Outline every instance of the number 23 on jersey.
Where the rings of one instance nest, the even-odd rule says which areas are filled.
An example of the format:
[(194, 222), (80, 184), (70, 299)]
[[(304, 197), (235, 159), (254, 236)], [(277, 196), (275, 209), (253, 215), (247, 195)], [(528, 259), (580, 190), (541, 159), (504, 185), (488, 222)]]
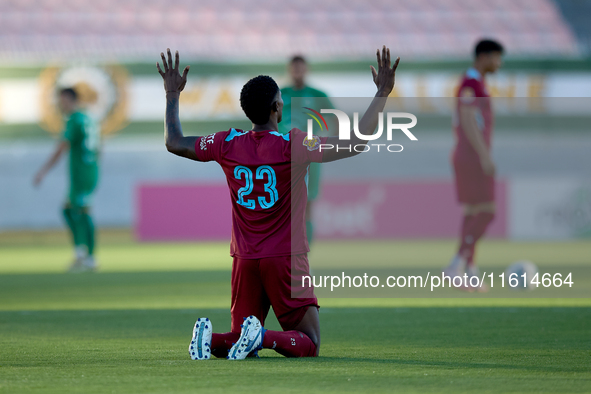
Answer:
[(266, 165), (258, 166), (255, 172), (255, 177), (253, 180), (253, 172), (248, 168), (244, 166), (236, 166), (234, 170), (234, 175), (235, 179), (242, 180), (243, 176), (245, 181), (245, 186), (240, 188), (237, 193), (238, 195), (237, 203), (249, 209), (256, 209), (256, 203), (254, 199), (246, 198), (252, 193), (254, 185), (254, 179), (263, 181), (267, 180), (264, 186), (264, 190), (268, 195), (258, 197), (258, 203), (262, 209), (267, 209), (272, 207), (278, 200), (278, 192), (276, 188), (276, 174), (272, 167)]

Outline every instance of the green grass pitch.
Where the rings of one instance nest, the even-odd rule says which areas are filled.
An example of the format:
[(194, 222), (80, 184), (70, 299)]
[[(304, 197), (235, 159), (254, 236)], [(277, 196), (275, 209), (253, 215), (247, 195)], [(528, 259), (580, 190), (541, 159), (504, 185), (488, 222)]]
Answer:
[[(202, 362), (190, 361), (187, 350), (192, 327), (197, 317), (209, 316), (217, 332), (229, 330), (230, 262), (227, 244), (137, 244), (124, 236), (103, 235), (98, 258), (103, 268), (96, 274), (63, 274), (63, 270), (71, 255), (65, 237), (32, 239), (26, 242), (0, 234), (0, 393), (125, 393), (254, 392), (258, 393), (429, 392), (591, 392), (591, 299), (587, 298), (470, 298), (321, 299), (322, 343), (320, 357), (313, 359), (284, 359), (268, 349), (260, 352), (262, 358), (236, 362), (218, 359)], [(526, 257), (543, 266), (558, 260), (569, 267), (589, 264), (590, 242), (543, 244), (485, 241), (477, 253), (482, 267), (505, 267), (512, 261)], [(454, 249), (454, 241), (376, 242), (376, 247), (397, 250), (396, 258), (411, 265), (443, 266)], [(331, 261), (334, 244), (318, 243), (311, 255), (311, 263), (323, 261), (333, 267), (339, 262)], [(266, 328), (279, 329), (276, 319), (270, 315)], [(354, 257), (355, 244), (347, 243), (346, 255)]]

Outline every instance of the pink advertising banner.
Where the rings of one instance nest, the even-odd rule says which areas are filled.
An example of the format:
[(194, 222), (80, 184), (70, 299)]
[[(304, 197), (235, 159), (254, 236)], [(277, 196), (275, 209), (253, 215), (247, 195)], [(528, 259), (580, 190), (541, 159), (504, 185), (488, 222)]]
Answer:
[[(450, 181), (390, 182), (327, 183), (323, 184), (321, 194), (312, 207), (317, 239), (377, 239), (400, 238), (445, 238), (457, 236), (460, 226), (462, 211), (455, 198), (454, 184)], [(229, 240), (231, 228), (231, 205), (227, 184), (149, 184), (140, 186), (138, 190), (138, 208), (136, 222), (136, 235), (140, 241), (186, 241)], [(487, 231), (488, 237), (507, 237), (507, 182), (499, 181), (496, 186), (497, 206), (496, 218)]]
[(138, 200), (135, 232), (138, 239), (142, 241), (160, 241), (229, 240), (231, 233), (231, 204), (227, 184), (146, 184), (139, 187), (136, 196)]
[[(352, 184), (328, 184), (323, 187), (321, 196), (313, 206), (313, 215), (315, 223), (315, 233), (320, 238), (362, 238), (366, 239), (385, 238), (440, 238), (455, 237), (459, 233), (462, 214), (462, 207), (456, 202), (455, 187), (451, 181), (422, 181), (420, 182), (369, 182)], [(497, 208), (496, 218), (487, 231), (488, 236), (497, 237), (505, 237), (507, 233), (506, 206), (506, 183), (501, 181), (496, 184)]]

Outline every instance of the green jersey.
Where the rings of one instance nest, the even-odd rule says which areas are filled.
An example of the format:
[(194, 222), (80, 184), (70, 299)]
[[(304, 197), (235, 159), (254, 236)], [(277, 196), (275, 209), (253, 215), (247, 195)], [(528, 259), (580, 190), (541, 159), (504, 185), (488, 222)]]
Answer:
[(78, 111), (73, 113), (67, 120), (63, 138), (68, 141), (70, 145), (69, 162), (70, 185), (72, 190), (89, 190), (94, 189), (98, 178), (98, 161), (100, 142), (100, 133), (96, 123), (86, 114)]
[[(283, 134), (287, 133), (293, 128), (297, 128), (307, 133), (307, 122), (310, 118), (309, 113), (304, 107), (311, 108), (318, 112), (322, 109), (332, 109), (333, 107), (327, 95), (322, 91), (306, 86), (302, 89), (295, 89), (295, 87), (288, 87), (281, 89), (281, 93), (284, 103), (282, 120), (279, 124), (279, 132)], [(308, 202), (316, 199), (319, 194), (320, 184), (320, 165), (317, 163), (310, 163), (307, 182)], [(321, 132), (316, 128), (314, 134), (324, 136), (328, 136), (335, 133), (333, 130), (326, 130), (324, 127)], [(301, 98), (298, 104), (302, 108), (292, 108), (292, 97)], [(306, 231), (310, 232), (311, 228)]]
[[(332, 109), (333, 107), (327, 95), (322, 91), (306, 86), (302, 89), (296, 90), (295, 87), (288, 87), (281, 89), (281, 93), (284, 103), (282, 120), (279, 124), (279, 132), (283, 134), (288, 133), (290, 129), (297, 128), (307, 133), (307, 120), (311, 119), (307, 112), (303, 107), (308, 107), (320, 112), (320, 109)], [(301, 97), (301, 108), (292, 108), (292, 97)], [(332, 133), (324, 130), (321, 132), (314, 132), (325, 137)]]

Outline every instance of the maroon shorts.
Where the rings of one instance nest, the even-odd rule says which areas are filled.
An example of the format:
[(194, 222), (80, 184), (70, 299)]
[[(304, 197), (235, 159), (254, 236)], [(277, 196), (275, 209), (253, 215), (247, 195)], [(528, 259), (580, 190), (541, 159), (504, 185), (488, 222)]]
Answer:
[(458, 160), (453, 160), (454, 171), (455, 175), (455, 182), (458, 201), (465, 204), (475, 204), (491, 202), (495, 201), (495, 181), (493, 176), (484, 174), (481, 166), (478, 161)]
[[(317, 299), (314, 294), (313, 288), (297, 288), (297, 297), (292, 299), (292, 280), (296, 283), (301, 283), (301, 275), (309, 275), (309, 266), (306, 254), (291, 256), (285, 256), (255, 259), (245, 259), (234, 256), (232, 271), (231, 331), (240, 333), (243, 318), (252, 315), (256, 316), (263, 325), (271, 305), (283, 330), (292, 330), (300, 323), (309, 306), (318, 307)], [(292, 258), (294, 268), (292, 272)]]

